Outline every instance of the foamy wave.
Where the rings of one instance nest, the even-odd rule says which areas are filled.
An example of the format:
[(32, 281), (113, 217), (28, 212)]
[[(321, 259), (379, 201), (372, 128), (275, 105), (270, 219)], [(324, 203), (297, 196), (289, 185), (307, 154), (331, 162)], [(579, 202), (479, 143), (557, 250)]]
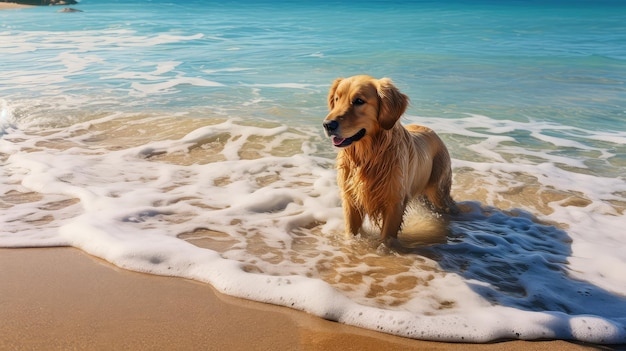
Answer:
[(108, 48), (112, 49), (116, 46), (127, 47), (141, 47), (175, 43), (200, 39), (205, 36), (201, 33), (190, 35), (176, 35), (160, 33), (153, 35), (139, 35), (136, 31), (119, 29), (106, 29), (104, 30), (95, 30), (69, 31), (64, 33), (63, 39), (59, 39), (57, 32), (41, 31), (26, 31), (17, 33), (13, 31), (0, 32), (0, 48), (7, 53), (20, 53), (34, 51), (42, 49), (57, 49), (61, 47), (78, 49), (82, 52), (91, 51), (97, 49)]
[(79, 55), (71, 53), (65, 52), (60, 54), (50, 61), (60, 61), (66, 68), (66, 74), (75, 74), (80, 72), (91, 65), (95, 65), (103, 63), (104, 61), (103, 59), (94, 55)]
[[(613, 272), (626, 270), (626, 257), (617, 252), (624, 242), (621, 228), (625, 209), (626, 179), (621, 170), (619, 159), (623, 159), (626, 133), (619, 131), (612, 132), (583, 130), (578, 128), (537, 121), (522, 122), (494, 120), (484, 116), (471, 115), (466, 118), (456, 119), (452, 125), (447, 119), (429, 118), (425, 121), (419, 118), (410, 118), (416, 122), (424, 122), (445, 134), (475, 138), (475, 142), (468, 141), (464, 147), (473, 153), (455, 151), (458, 156), (453, 162), (455, 168), (473, 170), (467, 173), (455, 172), (456, 188), (463, 195), (456, 198), (482, 201), (504, 208), (521, 207), (543, 215), (542, 218), (567, 226), (569, 235), (575, 240), (572, 246), (573, 255), (569, 260), (570, 274), (616, 293), (623, 293), (626, 289), (626, 277), (617, 277)], [(491, 189), (482, 195), (477, 191), (462, 190), (480, 187)], [(610, 253), (607, 259), (598, 257), (597, 252)], [(544, 144), (535, 147), (538, 141)]]
[(0, 136), (1, 138), (3, 134), (5, 134), (7, 129), (12, 125), (11, 120), (13, 117), (12, 110), (4, 99), (0, 99)]
[(277, 88), (298, 89), (309, 89), (313, 86), (311, 84), (289, 83), (277, 83), (273, 84), (251, 84), (247, 86), (256, 87), (262, 87)]
[(179, 77), (165, 82), (157, 83), (141, 83), (135, 82), (131, 83), (131, 88), (143, 94), (160, 94), (166, 92), (171, 91), (171, 89), (179, 85), (189, 85), (209, 87), (216, 87), (223, 86), (223, 84), (211, 81), (206, 80), (201, 78), (187, 77)]
[(245, 68), (231, 67), (233, 68), (219, 69), (211, 69), (203, 70), (204, 73), (211, 74), (227, 72), (231, 73), (232, 72), (238, 72), (251, 71), (254, 69), (250, 68)]
[(181, 64), (181, 62), (173, 61), (166, 61), (168, 62), (163, 62), (144, 64), (140, 65), (140, 67), (155, 67), (152, 72), (132, 71), (128, 71), (116, 74), (109, 76), (105, 76), (100, 79), (121, 79), (136, 80), (138, 79), (150, 81), (162, 79), (165, 78), (161, 75), (174, 71), (177, 66)]
[[(21, 69), (16, 68), (6, 74), (2, 89), (6, 91), (20, 91), (27, 90), (47, 96), (53, 95), (62, 96), (75, 93), (78, 85), (86, 95), (92, 89), (90, 81), (116, 79), (143, 80), (133, 83), (131, 87), (135, 92), (143, 95), (170, 92), (173, 87), (184, 84), (207, 87), (221, 86), (222, 84), (198, 77), (189, 77), (181, 72), (172, 72), (180, 62), (160, 62), (136, 64), (131, 57), (120, 62), (119, 51), (199, 40), (205, 36), (200, 33), (192, 35), (175, 35), (164, 33), (158, 33), (151, 35), (141, 35), (131, 30), (106, 29), (101, 31), (84, 30), (64, 32), (61, 41), (57, 32), (37, 31), (15, 32), (0, 32), (0, 49), (7, 54), (20, 54), (25, 52), (38, 51), (38, 64), (25, 67)], [(155, 66), (155, 70), (151, 72), (133, 71), (133, 68)], [(83, 99), (87, 101), (105, 98), (94, 94)], [(164, 80), (168, 81), (151, 84), (143, 81)], [(166, 73), (175, 73), (175, 77), (167, 77)]]
[[(403, 240), (409, 240), (402, 255), (381, 245), (375, 228), (355, 238), (343, 237), (343, 220), (330, 147), (317, 130), (269, 123), (251, 125), (242, 121), (128, 116), (119, 114), (42, 132), (17, 130), (0, 138), (0, 152), (8, 155), (3, 169), (0, 193), (3, 227), (0, 236), (1, 246), (72, 245), (121, 267), (149, 273), (180, 276), (207, 282), (226, 294), (296, 308), (332, 320), (409, 337), (434, 340), (483, 342), (503, 338), (562, 338), (601, 343), (626, 342), (626, 288), (623, 276), (613, 273), (626, 267), (623, 253), (624, 238), (616, 233), (624, 218), (618, 211), (625, 189), (623, 179), (604, 178), (569, 170), (547, 151), (539, 163), (534, 153), (517, 156), (529, 159), (522, 163), (507, 160), (509, 149), (534, 132), (556, 139), (553, 125), (528, 124), (470, 116), (452, 125), (447, 119), (419, 119), (441, 131), (444, 138), (472, 137), (481, 161), (455, 158), (455, 197), (459, 200), (477, 200), (503, 208), (489, 207), (474, 201), (462, 201), (463, 214), (447, 219), (436, 218), (426, 211), (412, 210)], [(431, 243), (411, 245), (408, 230), (413, 235), (440, 233)], [(566, 147), (590, 149), (600, 148), (581, 140)], [(498, 137), (496, 131), (514, 135), (508, 138)], [(545, 221), (565, 223), (561, 229)]]

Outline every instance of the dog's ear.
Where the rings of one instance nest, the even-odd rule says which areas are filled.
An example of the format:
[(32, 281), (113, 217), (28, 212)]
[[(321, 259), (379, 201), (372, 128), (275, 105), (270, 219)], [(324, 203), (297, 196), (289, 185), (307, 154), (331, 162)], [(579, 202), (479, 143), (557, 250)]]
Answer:
[(389, 78), (383, 78), (378, 80), (378, 92), (380, 103), (378, 120), (380, 125), (385, 129), (391, 129), (406, 110), (409, 102), (408, 96), (400, 92), (395, 86)]
[(328, 96), (328, 106), (329, 110), (333, 109), (335, 105), (334, 96), (338, 86), (343, 79), (344, 78), (336, 78), (330, 88)]

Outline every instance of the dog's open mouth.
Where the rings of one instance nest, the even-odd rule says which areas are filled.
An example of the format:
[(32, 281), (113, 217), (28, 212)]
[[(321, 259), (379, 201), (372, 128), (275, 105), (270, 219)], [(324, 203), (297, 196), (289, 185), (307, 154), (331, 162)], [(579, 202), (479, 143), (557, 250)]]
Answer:
[(364, 137), (366, 133), (366, 129), (362, 129), (354, 135), (348, 138), (340, 138), (336, 136), (332, 136), (331, 140), (332, 140), (333, 145), (336, 147), (346, 147), (353, 143), (354, 142), (359, 140)]

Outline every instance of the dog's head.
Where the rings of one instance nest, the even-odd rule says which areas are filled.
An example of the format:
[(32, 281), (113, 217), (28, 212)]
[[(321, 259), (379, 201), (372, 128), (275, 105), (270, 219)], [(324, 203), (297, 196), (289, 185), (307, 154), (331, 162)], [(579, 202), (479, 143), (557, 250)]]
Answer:
[(347, 78), (337, 78), (331, 86), (328, 97), (328, 106), (330, 111), (323, 123), (326, 134), (331, 138), (334, 146), (339, 147), (346, 147), (369, 135), (373, 135), (383, 130), (390, 130), (405, 111), (409, 102), (409, 98), (398, 90), (389, 78), (376, 79), (369, 76), (360, 75)]

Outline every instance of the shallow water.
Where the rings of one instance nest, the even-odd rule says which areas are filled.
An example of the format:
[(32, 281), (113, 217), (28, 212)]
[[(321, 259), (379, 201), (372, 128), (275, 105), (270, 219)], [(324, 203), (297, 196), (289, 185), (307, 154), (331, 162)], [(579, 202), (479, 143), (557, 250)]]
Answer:
[[(1, 61), (0, 172), (1, 247), (72, 245), (124, 268), (156, 274), (186, 277), (207, 282), (226, 294), (300, 309), (328, 319), (408, 337), (435, 340), (483, 342), (503, 338), (560, 338), (602, 343), (626, 343), (626, 257), (623, 252), (626, 199), (625, 64), (622, 4), (607, 2), (596, 6), (528, 3), (502, 4), (475, 2), (364, 4), (356, 9), (335, 3), (240, 6), (194, 2), (181, 6), (156, 1), (150, 8), (120, 2), (81, 2), (84, 13), (58, 14), (50, 7), (0, 12)], [(417, 206), (408, 211), (398, 247), (386, 248), (372, 226), (356, 238), (345, 237), (334, 167), (335, 150), (321, 132), (327, 88), (335, 77), (358, 73), (391, 77), (413, 102), (402, 122), (428, 125), (441, 135), (453, 157), (453, 194), (463, 213), (441, 218)], [(378, 18), (378, 32), (366, 31), (373, 18)]]

